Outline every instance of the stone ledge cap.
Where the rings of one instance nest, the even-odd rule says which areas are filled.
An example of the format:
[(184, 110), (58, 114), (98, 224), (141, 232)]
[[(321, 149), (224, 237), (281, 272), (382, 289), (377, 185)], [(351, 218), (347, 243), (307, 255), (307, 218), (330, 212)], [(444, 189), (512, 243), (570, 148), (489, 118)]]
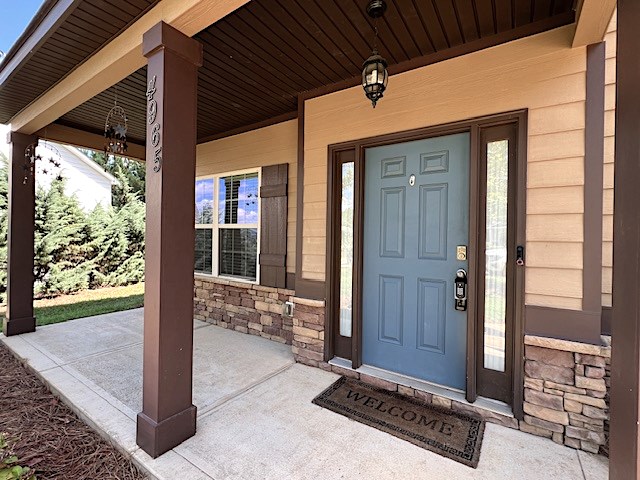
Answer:
[(589, 355), (593, 355), (607, 358), (611, 357), (611, 346), (595, 345), (591, 344), (539, 336), (525, 335), (525, 345), (529, 345), (558, 350)]

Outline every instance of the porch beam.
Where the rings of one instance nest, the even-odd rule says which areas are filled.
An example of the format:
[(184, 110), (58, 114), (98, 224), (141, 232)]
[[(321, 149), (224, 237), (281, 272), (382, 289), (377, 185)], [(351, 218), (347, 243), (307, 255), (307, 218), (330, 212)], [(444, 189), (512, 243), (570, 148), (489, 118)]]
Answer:
[(639, 451), (640, 443), (640, 398), (639, 394), (640, 370), (640, 219), (638, 215), (638, 187), (640, 180), (640, 99), (637, 88), (640, 83), (640, 63), (637, 58), (640, 47), (640, 37), (637, 31), (640, 24), (640, 3), (636, 0), (618, 0), (618, 12), (616, 85), (617, 85), (614, 189), (613, 282), (611, 393), (610, 462), (610, 479), (640, 479)]
[(32, 144), (36, 145), (38, 140), (36, 136), (22, 134), (15, 132), (9, 132), (7, 140), (10, 145), (8, 207), (7, 266), (7, 304), (6, 317), (3, 322), (3, 332), (5, 336), (15, 335), (35, 331), (36, 325), (33, 306), (34, 266), (34, 231), (35, 209), (35, 181), (34, 176), (24, 170), (25, 162), (25, 151)]
[(27, 134), (31, 134), (52, 123), (58, 118), (125, 78), (146, 64), (146, 60), (142, 54), (142, 35), (161, 21), (172, 26), (190, 38), (194, 35), (247, 3), (250, 0), (163, 0), (117, 37), (73, 71), (44, 94), (11, 119), (12, 130)]
[(574, 48), (602, 42), (616, 6), (616, 0), (580, 0), (577, 9), (577, 16), (576, 29), (572, 44)]
[(194, 247), (195, 229), (195, 181), (198, 66), (202, 65), (202, 45), (165, 23), (160, 22), (144, 34), (143, 52), (148, 59), (146, 197), (145, 295), (143, 365), (143, 411), (137, 416), (137, 444), (154, 458), (171, 449), (196, 433), (196, 408), (192, 403), (193, 319)]
[[(64, 125), (55, 123), (47, 126), (36, 133), (37, 137), (49, 140), (78, 147), (91, 149), (97, 151), (104, 151), (105, 136)], [(140, 144), (128, 141), (127, 157), (144, 161), (146, 152), (145, 146)]]

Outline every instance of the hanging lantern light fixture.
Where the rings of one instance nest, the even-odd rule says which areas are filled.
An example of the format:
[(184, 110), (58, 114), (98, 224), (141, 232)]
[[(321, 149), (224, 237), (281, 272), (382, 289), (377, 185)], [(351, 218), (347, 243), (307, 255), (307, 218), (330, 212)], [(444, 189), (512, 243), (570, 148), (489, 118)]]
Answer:
[(385, 0), (370, 0), (367, 8), (367, 12), (370, 17), (374, 19), (374, 43), (372, 55), (363, 62), (362, 80), (362, 84), (366, 97), (371, 100), (374, 109), (378, 100), (382, 98), (387, 86), (388, 80), (387, 61), (377, 52), (377, 40), (378, 36), (377, 19), (383, 16), (387, 8)]
[(128, 122), (125, 110), (117, 104), (117, 85), (116, 87), (114, 106), (108, 113), (105, 122), (105, 129), (104, 133), (105, 139), (105, 154), (124, 155), (128, 149), (126, 134), (127, 136)]

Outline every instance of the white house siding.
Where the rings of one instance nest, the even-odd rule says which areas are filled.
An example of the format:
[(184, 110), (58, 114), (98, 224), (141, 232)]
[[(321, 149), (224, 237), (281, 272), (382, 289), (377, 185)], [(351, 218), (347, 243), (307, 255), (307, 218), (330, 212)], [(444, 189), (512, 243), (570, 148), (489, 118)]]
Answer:
[[(105, 207), (110, 206), (112, 198), (111, 191), (112, 184), (115, 180), (112, 176), (101, 170), (101, 168), (76, 148), (47, 141), (48, 146), (38, 146), (38, 152), (43, 158), (36, 170), (36, 186), (48, 189), (53, 179), (59, 174), (66, 180), (65, 193), (70, 196), (75, 195), (84, 211), (92, 211), (99, 203)], [(52, 157), (60, 162), (60, 169), (52, 165), (48, 160)], [(59, 157), (54, 153), (59, 152)], [(46, 175), (43, 170), (47, 171)]]

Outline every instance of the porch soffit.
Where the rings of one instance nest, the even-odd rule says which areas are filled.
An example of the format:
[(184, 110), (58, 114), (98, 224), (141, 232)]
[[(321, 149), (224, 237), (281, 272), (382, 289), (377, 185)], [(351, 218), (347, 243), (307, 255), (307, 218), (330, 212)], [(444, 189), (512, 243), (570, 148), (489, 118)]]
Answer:
[[(231, 131), (296, 112), (298, 95), (337, 87), (350, 87), (359, 83), (362, 61), (370, 54), (373, 26), (365, 11), (367, 0), (253, 0), (194, 36), (204, 45), (204, 63), (199, 72), (198, 105), (198, 141), (202, 142)], [(576, 20), (572, 0), (434, 0), (425, 2), (413, 0), (388, 0), (389, 9), (379, 25), (379, 50), (388, 60), (390, 73), (397, 73), (572, 23)], [(117, 84), (118, 100), (128, 111), (130, 139), (143, 144), (145, 135), (146, 67), (142, 67)], [(102, 133), (105, 115), (113, 103), (116, 86), (104, 91), (60, 117), (56, 123), (93, 133)], [(23, 83), (8, 95), (28, 96)], [(0, 92), (0, 107), (5, 105), (5, 86)], [(13, 116), (19, 111), (14, 107), (6, 109)]]
[[(7, 123), (13, 116), (63, 78), (70, 72), (118, 35), (156, 4), (160, 0), (51, 0), (45, 2), (21, 37), (7, 54), (6, 58), (0, 65), (0, 123)], [(20, 51), (25, 46), (26, 52)]]

